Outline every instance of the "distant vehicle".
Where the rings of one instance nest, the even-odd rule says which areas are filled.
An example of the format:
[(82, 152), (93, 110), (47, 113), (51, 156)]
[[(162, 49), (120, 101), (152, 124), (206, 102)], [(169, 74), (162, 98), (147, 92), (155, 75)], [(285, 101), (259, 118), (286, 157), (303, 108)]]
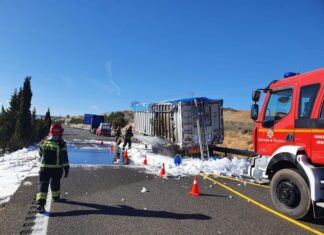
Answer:
[(111, 129), (110, 125), (107, 124), (109, 123), (100, 123), (100, 124), (96, 131), (96, 135), (102, 136), (100, 135), (109, 136), (111, 135)]
[(95, 134), (98, 127), (99, 127), (100, 123), (103, 123), (104, 121), (104, 116), (102, 115), (86, 114), (85, 113), (83, 123), (87, 125), (90, 125), (90, 129), (91, 133)]

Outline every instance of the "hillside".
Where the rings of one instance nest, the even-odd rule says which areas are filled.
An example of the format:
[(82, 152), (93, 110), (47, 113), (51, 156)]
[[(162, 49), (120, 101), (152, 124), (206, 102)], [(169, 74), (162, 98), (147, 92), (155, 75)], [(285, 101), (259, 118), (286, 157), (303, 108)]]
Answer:
[(247, 150), (252, 150), (253, 146), (252, 145), (252, 130), (254, 126), (254, 122), (250, 117), (250, 111), (242, 110), (224, 109), (224, 117), (225, 137), (223, 146), (227, 147), (232, 148)]

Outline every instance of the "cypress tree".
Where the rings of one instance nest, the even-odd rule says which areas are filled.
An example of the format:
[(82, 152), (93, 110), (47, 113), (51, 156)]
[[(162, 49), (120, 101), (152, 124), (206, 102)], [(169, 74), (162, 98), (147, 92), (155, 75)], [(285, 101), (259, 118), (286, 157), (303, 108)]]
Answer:
[(50, 127), (52, 123), (50, 112), (50, 110), (48, 109), (45, 115), (44, 121), (42, 118), (38, 123), (38, 129), (37, 136), (38, 136), (37, 140), (39, 141), (46, 137), (49, 132)]
[(51, 125), (52, 123), (50, 112), (50, 109), (48, 107), (47, 113), (46, 111), (44, 122), (46, 127), (46, 131), (48, 134)]
[(29, 144), (31, 136), (31, 113), (30, 109), (31, 105), (32, 93), (30, 83), (31, 77), (26, 77), (24, 83), (22, 91), (18, 93), (19, 100), (20, 102), (19, 111), (15, 127), (15, 133), (14, 137), (18, 144), (18, 147), (23, 147)]
[(34, 107), (31, 118), (31, 124), (32, 130), (31, 139), (32, 143), (36, 142), (37, 140), (37, 132), (38, 132), (36, 116), (36, 108)]

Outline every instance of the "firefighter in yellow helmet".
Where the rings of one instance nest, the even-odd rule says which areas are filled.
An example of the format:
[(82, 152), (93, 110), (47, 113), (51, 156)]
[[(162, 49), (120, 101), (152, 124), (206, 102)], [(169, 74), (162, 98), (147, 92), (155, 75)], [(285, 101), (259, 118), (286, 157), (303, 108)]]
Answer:
[(49, 185), (51, 186), (52, 197), (53, 201), (58, 201), (60, 198), (60, 180), (62, 176), (64, 170), (64, 177), (67, 177), (69, 173), (69, 163), (66, 144), (62, 137), (64, 130), (60, 124), (51, 124), (49, 135), (41, 142), (40, 146), (39, 153), (41, 157), (41, 163), (39, 175), (39, 182), (38, 191), (36, 195), (37, 209), (41, 214), (45, 211), (44, 206), (45, 206), (48, 189)]

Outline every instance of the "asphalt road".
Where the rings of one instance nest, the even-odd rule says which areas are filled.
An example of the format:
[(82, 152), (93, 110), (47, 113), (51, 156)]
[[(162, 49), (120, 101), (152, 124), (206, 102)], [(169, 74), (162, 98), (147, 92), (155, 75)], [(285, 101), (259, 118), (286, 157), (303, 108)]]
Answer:
[[(72, 168), (69, 177), (62, 180), (62, 195), (65, 200), (56, 203), (52, 202), (48, 215), (49, 219), (47, 234), (199, 234), (313, 234), (308, 231), (266, 211), (239, 197), (206, 179), (200, 177), (198, 182), (203, 195), (198, 197), (189, 196), (188, 193), (191, 189), (193, 178), (191, 177), (165, 179), (146, 174), (142, 168), (137, 168), (113, 166), (106, 167)], [(28, 183), (22, 184), (6, 207), (0, 210), (0, 234), (31, 234), (34, 220), (37, 215), (35, 209), (34, 198), (37, 185), (37, 177), (25, 179)], [(244, 184), (225, 179), (218, 178), (217, 180), (250, 197), (265, 205), (272, 207), (268, 189)], [(309, 219), (301, 222), (306, 225), (324, 233), (324, 220)], [(144, 186), (149, 192), (140, 193)]]
[(104, 136), (96, 136), (95, 134), (91, 134), (89, 130), (86, 130), (74, 128), (70, 128), (66, 126), (64, 126), (64, 133), (63, 138), (68, 141), (72, 141), (75, 139), (88, 140), (100, 138), (98, 139), (103, 140), (111, 141), (115, 140), (115, 137), (113, 136), (108, 137)]
[[(199, 183), (203, 195), (198, 197), (188, 196), (192, 183), (192, 177), (164, 179), (146, 174), (139, 169), (134, 169), (126, 167), (92, 167), (90, 168), (72, 168), (70, 177), (62, 180), (62, 195), (65, 200), (61, 202), (52, 203), (49, 215), (48, 234), (188, 234), (271, 234), (275, 233), (282, 234), (312, 234), (305, 230), (265, 211), (219, 187), (206, 180), (200, 178)], [(37, 177), (25, 179), (33, 185), (22, 185), (9, 203), (0, 213), (0, 234), (30, 234), (35, 216), (34, 198), (37, 182)], [(265, 204), (270, 205), (267, 189), (248, 185), (244, 186), (228, 180), (219, 180), (223, 183)], [(324, 231), (323, 220), (309, 223), (303, 222), (320, 231)], [(147, 193), (141, 193), (143, 186), (147, 189)]]

